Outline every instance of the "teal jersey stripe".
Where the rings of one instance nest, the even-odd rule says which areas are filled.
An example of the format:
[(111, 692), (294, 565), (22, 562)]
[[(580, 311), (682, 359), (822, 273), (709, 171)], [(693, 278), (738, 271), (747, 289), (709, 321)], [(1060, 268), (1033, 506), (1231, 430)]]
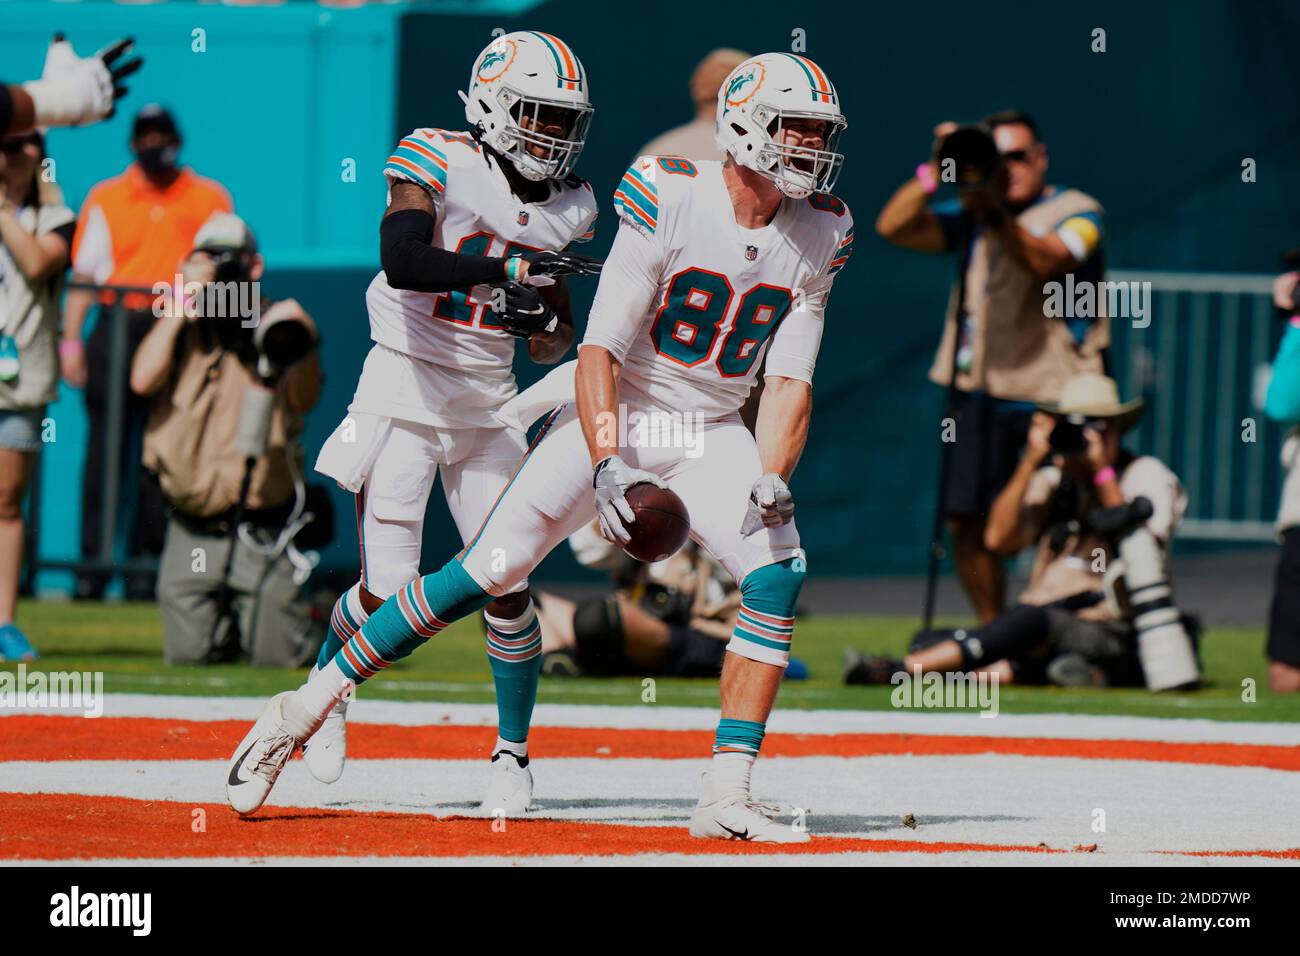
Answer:
[(646, 213), (649, 218), (657, 218), (657, 202), (649, 200), (643, 195), (637, 191), (635, 187), (629, 183), (628, 178), (624, 177), (620, 184), (622, 191), (628, 198), (630, 202), (642, 211)]
[(651, 197), (657, 202), (657, 184), (643, 177), (635, 168), (631, 167), (624, 173), (624, 178), (632, 178), (636, 183), (640, 184)]
[(623, 201), (621, 197), (616, 196), (614, 202), (616, 209), (625, 212), (628, 217), (653, 232), (655, 228), (655, 224), (648, 219), (644, 214), (628, 203)]
[(430, 159), (415, 149), (399, 144), (392, 156), (399, 157), (415, 165), (425, 172), (431, 181), (436, 181), (440, 187), (445, 187), (446, 181), (446, 170)]

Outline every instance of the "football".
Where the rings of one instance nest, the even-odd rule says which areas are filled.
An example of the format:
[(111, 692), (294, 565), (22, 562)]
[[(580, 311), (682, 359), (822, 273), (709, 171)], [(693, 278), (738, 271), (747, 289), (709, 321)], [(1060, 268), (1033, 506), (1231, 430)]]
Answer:
[(650, 482), (640, 482), (628, 488), (626, 498), (637, 519), (631, 524), (625, 526), (631, 535), (631, 541), (623, 548), (629, 555), (643, 562), (655, 562), (671, 556), (686, 542), (690, 528), (689, 514), (681, 498), (673, 490), (661, 488)]

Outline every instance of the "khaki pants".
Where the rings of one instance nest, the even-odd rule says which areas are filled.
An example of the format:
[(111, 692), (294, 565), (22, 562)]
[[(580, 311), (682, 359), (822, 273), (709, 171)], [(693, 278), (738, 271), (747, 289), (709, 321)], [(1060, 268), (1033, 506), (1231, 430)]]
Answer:
[[(170, 664), (201, 664), (230, 659), (240, 652), (255, 666), (297, 668), (313, 660), (324, 638), (324, 622), (314, 623), (293, 579), (293, 566), (285, 556), (270, 560), (238, 541), (230, 573), (228, 614), (221, 614), (221, 580), (231, 542), (230, 535), (197, 534), (175, 519), (169, 520), (158, 579), (158, 598), (163, 620), (166, 662)], [(259, 543), (268, 544), (273, 538), (268, 532), (255, 531)]]

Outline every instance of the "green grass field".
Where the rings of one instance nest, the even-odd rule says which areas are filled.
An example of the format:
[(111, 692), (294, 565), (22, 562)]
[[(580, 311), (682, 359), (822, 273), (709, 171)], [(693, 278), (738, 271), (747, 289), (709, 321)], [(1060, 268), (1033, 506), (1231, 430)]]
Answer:
[[(168, 667), (161, 662), (162, 633), (158, 611), (150, 604), (70, 604), (27, 601), (20, 606), (19, 621), (41, 652), (43, 669), (104, 671), (106, 692), (265, 697), (300, 684), (304, 672), (261, 670), (237, 664), (203, 667)], [(1209, 632), (1202, 646), (1208, 685), (1195, 692), (1156, 695), (1136, 690), (1079, 690), (1012, 686), (1001, 688), (1000, 710), (1015, 713), (1052, 712), (1207, 718), (1243, 721), (1300, 721), (1300, 696), (1275, 696), (1268, 692), (1261, 630), (1221, 629)], [(785, 684), (778, 706), (795, 708), (890, 709), (890, 688), (844, 687), (839, 680), (842, 648), (852, 646), (883, 652), (902, 651), (916, 624), (912, 619), (828, 615), (800, 620), (794, 652), (809, 664), (811, 679)], [(477, 621), (461, 621), (416, 654), (368, 682), (361, 694), (376, 699), (490, 703), (493, 689)], [(539, 698), (541, 702), (641, 705), (644, 692), (641, 679), (543, 679)], [(717, 703), (716, 680), (657, 678), (654, 689), (656, 704), (710, 706)], [(1243, 701), (1243, 680), (1254, 679), (1256, 701)]]

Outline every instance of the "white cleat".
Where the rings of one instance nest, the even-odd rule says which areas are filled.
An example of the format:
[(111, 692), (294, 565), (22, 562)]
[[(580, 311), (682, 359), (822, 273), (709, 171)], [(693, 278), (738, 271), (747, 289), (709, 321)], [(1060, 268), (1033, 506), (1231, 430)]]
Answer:
[(694, 837), (765, 843), (803, 843), (811, 841), (808, 833), (792, 824), (781, 823), (774, 819), (780, 809), (758, 803), (741, 795), (716, 793), (710, 773), (703, 774), (703, 793), (690, 821), (689, 834)]
[[(299, 744), (309, 733), (298, 736), (287, 725), (284, 709), (286, 702), (292, 707), (302, 708), (292, 700), (294, 692), (283, 692), (272, 698), (259, 718), (238, 746), (231, 759), (226, 787), (227, 801), (241, 815), (249, 815), (261, 807), (267, 798), (277, 778)], [(304, 713), (301, 720), (294, 723), (302, 727), (307, 719)]]
[(346, 759), (346, 715), (349, 701), (341, 699), (327, 715), (321, 727), (303, 746), (303, 759), (312, 775), (320, 782), (329, 784), (338, 780), (343, 772)]
[(497, 752), (492, 759), (490, 780), (487, 793), (479, 808), (480, 812), (490, 816), (520, 817), (525, 815), (531, 803), (533, 781), (527, 758), (520, 758), (508, 751), (503, 750)]

